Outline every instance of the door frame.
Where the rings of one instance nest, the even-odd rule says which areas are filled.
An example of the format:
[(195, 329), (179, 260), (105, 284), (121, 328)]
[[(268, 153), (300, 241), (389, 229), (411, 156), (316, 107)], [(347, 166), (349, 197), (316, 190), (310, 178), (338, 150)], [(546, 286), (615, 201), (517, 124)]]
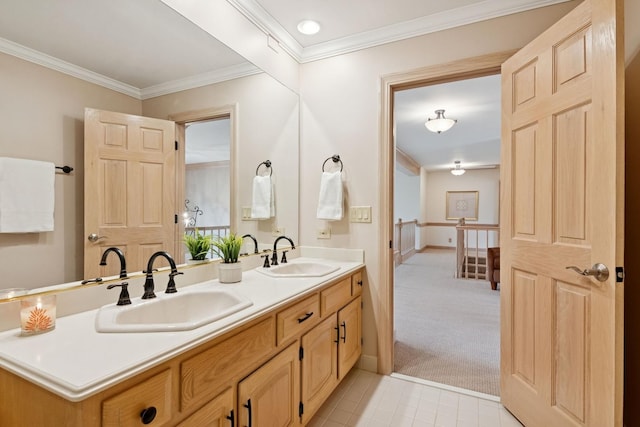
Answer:
[[(185, 131), (187, 123), (225, 118), (230, 119), (230, 213), (230, 230), (237, 230), (237, 215), (240, 210), (237, 199), (239, 162), (237, 142), (238, 128), (238, 104), (231, 104), (223, 106), (177, 113), (170, 115), (169, 119), (175, 122), (176, 130), (176, 139), (178, 143), (178, 156), (176, 160), (176, 197), (177, 203), (184, 200), (185, 175), (186, 171), (185, 160)], [(176, 253), (179, 259), (184, 259), (184, 245), (182, 244), (184, 232), (184, 223), (179, 220), (179, 225), (176, 229)]]
[(380, 260), (379, 267), (380, 287), (377, 293), (378, 301), (374, 305), (376, 327), (378, 332), (377, 365), (378, 373), (388, 375), (393, 372), (394, 362), (394, 313), (394, 273), (392, 244), (394, 227), (393, 201), (394, 201), (395, 135), (393, 95), (394, 91), (491, 75), (500, 74), (502, 63), (518, 50), (509, 50), (455, 61), (422, 68), (406, 72), (385, 75), (380, 79), (381, 108), (379, 122), (379, 157), (380, 183), (380, 196), (379, 211), (381, 228), (379, 242)]

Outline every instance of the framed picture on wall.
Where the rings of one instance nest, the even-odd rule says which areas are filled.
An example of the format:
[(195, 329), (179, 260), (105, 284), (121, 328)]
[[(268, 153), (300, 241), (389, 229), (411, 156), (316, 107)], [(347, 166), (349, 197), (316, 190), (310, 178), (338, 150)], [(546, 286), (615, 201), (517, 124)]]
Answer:
[(458, 220), (462, 218), (466, 220), (478, 220), (478, 205), (479, 191), (446, 191), (446, 220)]

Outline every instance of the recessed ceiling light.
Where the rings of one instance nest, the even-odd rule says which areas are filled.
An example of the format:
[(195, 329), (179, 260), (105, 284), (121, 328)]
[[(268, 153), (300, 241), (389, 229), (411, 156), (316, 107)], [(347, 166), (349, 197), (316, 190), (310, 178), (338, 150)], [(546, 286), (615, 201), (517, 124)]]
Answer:
[(318, 33), (320, 29), (320, 26), (318, 22), (311, 20), (303, 20), (298, 24), (297, 28), (300, 33), (307, 35), (312, 35)]

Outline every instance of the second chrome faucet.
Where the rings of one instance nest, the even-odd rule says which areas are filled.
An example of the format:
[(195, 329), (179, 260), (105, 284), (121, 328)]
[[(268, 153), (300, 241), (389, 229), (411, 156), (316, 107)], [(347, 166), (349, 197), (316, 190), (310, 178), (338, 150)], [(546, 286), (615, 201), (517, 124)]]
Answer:
[(146, 299), (155, 298), (156, 296), (154, 292), (153, 265), (155, 259), (159, 256), (166, 258), (170, 265), (171, 270), (169, 274), (169, 281), (165, 293), (173, 293), (177, 292), (174, 279), (175, 276), (184, 273), (178, 272), (174, 259), (165, 251), (158, 251), (151, 256), (148, 262), (146, 271), (142, 272), (146, 274), (146, 278), (144, 286), (144, 293), (141, 299)]

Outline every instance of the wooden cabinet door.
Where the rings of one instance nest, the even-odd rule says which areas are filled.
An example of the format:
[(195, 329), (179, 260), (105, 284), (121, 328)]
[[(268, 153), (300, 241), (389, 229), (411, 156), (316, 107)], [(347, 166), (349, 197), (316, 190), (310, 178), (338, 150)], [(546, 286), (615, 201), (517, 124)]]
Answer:
[(262, 427), (266, 426), (279, 427), (299, 425), (300, 381), (300, 367), (298, 355), (299, 344), (295, 342), (238, 384), (238, 421), (240, 426)]
[(337, 318), (334, 314), (303, 336), (301, 341), (303, 352), (301, 363), (301, 380), (302, 387), (301, 396), (304, 407), (302, 418), (303, 425), (307, 422), (331, 393), (338, 383), (337, 355), (338, 351)]
[(362, 319), (361, 297), (359, 296), (338, 312), (339, 343), (338, 344), (338, 367), (339, 381), (343, 378), (359, 359), (362, 348)]
[(235, 425), (233, 406), (233, 390), (230, 386), (228, 389), (213, 399), (200, 409), (182, 422), (176, 427), (226, 427)]

